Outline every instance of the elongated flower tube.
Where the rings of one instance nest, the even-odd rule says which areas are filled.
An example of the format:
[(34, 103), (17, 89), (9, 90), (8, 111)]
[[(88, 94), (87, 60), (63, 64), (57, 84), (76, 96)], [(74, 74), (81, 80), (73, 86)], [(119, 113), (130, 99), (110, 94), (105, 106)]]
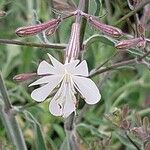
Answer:
[(87, 64), (85, 60), (80, 63), (79, 64), (79, 60), (74, 60), (69, 63), (62, 64), (49, 54), (48, 55), (51, 61), (52, 65), (44, 61), (41, 62), (38, 67), (37, 72), (38, 75), (43, 77), (32, 83), (28, 86), (40, 85), (44, 85), (34, 90), (31, 94), (31, 96), (35, 101), (40, 102), (44, 101), (50, 94), (54, 89), (58, 89), (56, 93), (50, 102), (49, 107), (50, 112), (54, 115), (56, 116), (60, 116), (67, 117), (73, 112), (76, 110), (76, 105), (77, 103), (75, 95), (77, 91), (81, 94), (86, 103), (91, 104), (96, 104), (101, 98), (101, 96), (98, 89), (95, 84), (92, 80), (87, 78), (88, 76), (88, 69)]
[(58, 26), (61, 21), (61, 19), (59, 18), (50, 20), (47, 22), (35, 25), (21, 27), (17, 29), (15, 30), (17, 31), (15, 31), (18, 36), (30, 36), (35, 35), (43, 31), (48, 29), (49, 30), (54, 31), (56, 30)]
[(78, 23), (73, 23), (72, 25), (71, 34), (68, 45), (66, 49), (66, 62), (68, 62), (77, 58), (79, 54), (80, 48), (79, 38), (80, 36), (80, 24)]
[(136, 38), (127, 40), (123, 40), (116, 44), (115, 47), (120, 50), (128, 49), (133, 47), (137, 47), (141, 48), (145, 47), (145, 42), (146, 42), (143, 38), (139, 37), (140, 38)]
[[(88, 16), (88, 20), (90, 24), (91, 25), (95, 28), (99, 30), (103, 33), (107, 35), (112, 37), (117, 38), (121, 36), (122, 36), (122, 31), (118, 28), (108, 25), (105, 24), (100, 22), (93, 17), (92, 16)], [(86, 17), (87, 19), (87, 16)]]

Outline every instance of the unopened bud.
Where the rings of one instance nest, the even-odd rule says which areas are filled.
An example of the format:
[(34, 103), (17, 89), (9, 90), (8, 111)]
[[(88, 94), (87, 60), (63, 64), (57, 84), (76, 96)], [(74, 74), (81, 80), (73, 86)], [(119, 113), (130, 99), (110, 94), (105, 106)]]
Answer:
[(103, 33), (107, 35), (112, 37), (117, 38), (121, 36), (122, 36), (123, 33), (122, 32), (120, 29), (112, 26), (108, 25), (105, 24), (100, 22), (94, 18), (90, 16), (88, 19), (90, 24), (95, 28), (99, 30)]
[(4, 17), (6, 14), (6, 12), (2, 10), (0, 10), (0, 17)]
[(148, 132), (147, 132), (141, 127), (135, 127), (130, 130), (136, 137), (137, 137), (144, 142), (150, 137)]
[(27, 26), (18, 28), (17, 30), (16, 28), (16, 34), (19, 36), (30, 36), (35, 35), (47, 29), (51, 30), (55, 30), (58, 26), (59, 22), (60, 24), (61, 19), (59, 18), (57, 19), (53, 19), (47, 22), (35, 25)]
[(140, 47), (144, 46), (142, 47), (146, 46), (143, 44), (145, 44), (145, 40), (142, 38), (133, 38), (135, 39), (123, 40), (118, 43), (117, 43), (115, 47), (120, 50), (131, 49), (129, 48), (136, 47)]
[(16, 80), (17, 82), (21, 82), (29, 80), (36, 77), (38, 75), (35, 73), (25, 73), (23, 74), (19, 74), (13, 77), (13, 80)]
[(56, 24), (56, 27), (51, 27), (46, 30), (45, 33), (47, 36), (54, 34), (57, 29), (58, 26)]

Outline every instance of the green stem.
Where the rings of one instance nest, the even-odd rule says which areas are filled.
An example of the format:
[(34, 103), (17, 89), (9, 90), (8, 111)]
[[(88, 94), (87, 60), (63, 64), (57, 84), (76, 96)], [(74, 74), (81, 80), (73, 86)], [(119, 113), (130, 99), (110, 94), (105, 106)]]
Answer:
[[(83, 48), (83, 43), (84, 37), (86, 26), (87, 20), (84, 18), (82, 18), (81, 26), (80, 31), (80, 43), (81, 51)], [(78, 9), (82, 10), (83, 12), (88, 13), (89, 1), (90, 0), (86, 0), (86, 2), (85, 4), (85, 0), (81, 0), (79, 4)]]
[[(138, 114), (142, 117), (143, 117), (150, 114), (150, 108), (148, 106), (148, 108), (138, 111)], [(131, 119), (132, 119), (133, 116), (131, 115), (126, 118), (130, 120)]]
[(126, 15), (122, 17), (118, 22), (117, 20), (117, 23), (114, 24), (116, 25), (120, 23), (128, 18), (133, 15), (138, 11), (143, 8), (143, 7), (149, 3), (150, 3), (150, 0), (142, 0), (140, 5), (134, 9), (134, 10), (130, 12)]
[(145, 58), (150, 55), (150, 51), (148, 51), (148, 52), (141, 56), (136, 58), (125, 61), (122, 61), (118, 63), (116, 63), (111, 66), (106, 67), (101, 69), (99, 69), (94, 72), (90, 73), (89, 78), (90, 76), (90, 78), (103, 73), (109, 71), (113, 70), (120, 67), (133, 64), (137, 64), (138, 61), (139, 63)]
[(5, 127), (7, 135), (9, 139), (16, 148), (16, 150), (27, 150), (27, 149), (23, 136), (21, 129), (19, 125), (16, 120), (15, 116), (13, 115), (15, 115), (7, 93), (6, 90), (6, 88), (3, 81), (1, 73), (0, 74), (0, 89), (2, 96), (3, 100), (3, 104), (0, 105), (0, 116)]
[(5, 105), (5, 110), (6, 112), (10, 110), (12, 108), (7, 92), (6, 87), (5, 87), (3, 79), (1, 73), (0, 74), (0, 91), (2, 95)]
[(75, 113), (72, 113), (69, 117), (65, 119), (64, 127), (65, 129), (67, 141), (67, 144), (68, 150), (78, 150), (79, 148), (78, 143), (77, 145), (77, 140), (75, 128), (74, 129), (75, 124), (74, 123)]
[(47, 48), (53, 48), (58, 50), (66, 48), (66, 44), (57, 44), (59, 43), (51, 44), (41, 44), (28, 42), (24, 42), (15, 40), (4, 39), (0, 39), (0, 44), (11, 44), (16, 45), (27, 46), (32, 47)]
[(136, 59), (132, 59), (130, 60), (124, 61), (114, 64), (111, 66), (106, 67), (101, 69), (96, 70), (96, 71), (91, 73), (89, 76), (90, 78), (103, 73), (109, 71), (116, 69), (116, 68), (128, 65), (132, 64), (136, 64), (137, 60), (136, 62)]

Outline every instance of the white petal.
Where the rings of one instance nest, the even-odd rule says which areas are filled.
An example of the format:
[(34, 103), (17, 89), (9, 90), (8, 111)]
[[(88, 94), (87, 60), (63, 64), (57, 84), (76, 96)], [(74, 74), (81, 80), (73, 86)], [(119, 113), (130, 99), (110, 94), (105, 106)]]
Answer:
[(75, 70), (75, 68), (79, 62), (79, 60), (75, 60), (71, 62), (64, 65), (64, 66), (67, 71), (67, 72), (72, 74)]
[(29, 87), (36, 85), (49, 83), (50, 82), (56, 79), (56, 81), (58, 77), (59, 78), (60, 77), (61, 79), (61, 76), (53, 75), (49, 76), (45, 76), (30, 84)]
[(83, 61), (75, 68), (75, 72), (72, 74), (75, 75), (86, 76), (87, 78), (88, 74), (88, 70), (87, 63), (85, 60)]
[(35, 101), (40, 102), (44, 101), (56, 86), (61, 82), (61, 78), (63, 77), (60, 76), (54, 76), (53, 79), (48, 82), (49, 83), (41, 87), (34, 90), (31, 94), (31, 96)]
[(50, 113), (56, 116), (62, 116), (63, 115), (63, 111), (62, 113), (63, 109), (63, 105), (64, 101), (63, 102), (63, 97), (65, 94), (66, 88), (65, 90), (64, 84), (63, 80), (59, 89), (55, 95), (54, 96), (49, 105), (49, 109)]
[(54, 67), (57, 72), (57, 73), (62, 74), (65, 72), (64, 67), (64, 65), (54, 58), (54, 57), (47, 53)]
[(97, 87), (94, 82), (90, 79), (82, 77), (73, 76), (73, 80), (75, 83), (77, 90), (79, 90), (79, 91), (85, 100), (88, 104), (96, 104), (101, 98), (100, 92), (99, 91)]
[(75, 101), (73, 100), (75, 100), (73, 96), (71, 96), (71, 93), (68, 93), (66, 96), (66, 98), (63, 111), (63, 117), (66, 118), (73, 112), (76, 110), (75, 103)]
[(50, 103), (49, 108), (50, 113), (56, 116), (63, 116), (64, 118), (68, 117), (71, 113), (75, 111), (76, 107), (75, 106), (76, 100), (74, 95), (72, 95), (70, 85), (69, 88), (67, 83), (67, 85), (63, 82), (60, 88), (53, 98)]
[(46, 62), (47, 61), (43, 61), (39, 64), (37, 72), (38, 75), (49, 74), (56, 74), (56, 72), (53, 66)]
[(58, 103), (59, 102), (54, 99), (52, 99), (49, 105), (49, 109), (50, 113), (54, 115), (55, 116), (62, 116), (63, 112), (62, 114), (62, 106)]

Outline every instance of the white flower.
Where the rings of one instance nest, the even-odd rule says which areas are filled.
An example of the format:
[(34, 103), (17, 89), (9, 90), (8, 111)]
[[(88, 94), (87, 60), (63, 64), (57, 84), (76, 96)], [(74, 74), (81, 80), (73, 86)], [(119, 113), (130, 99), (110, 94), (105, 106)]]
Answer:
[[(80, 91), (79, 92), (87, 103), (90, 104), (94, 104), (98, 102), (101, 98), (101, 96), (98, 89), (95, 84), (91, 79), (87, 78), (88, 74), (88, 69), (87, 64), (85, 60), (83, 61), (79, 64), (79, 60), (75, 60), (71, 62), (66, 64), (62, 64), (49, 54), (48, 55), (52, 63), (52, 65), (46, 62), (47, 61), (42, 61), (39, 65), (37, 72), (38, 75), (44, 75), (44, 76), (31, 84), (29, 86), (39, 85), (43, 84), (43, 86), (36, 89), (31, 93), (31, 96), (35, 101), (40, 102), (44, 101), (55, 88), (58, 87), (58, 90), (52, 99), (50, 103), (49, 108), (50, 111), (53, 115), (58, 116), (68, 117), (71, 113), (75, 111), (76, 107), (76, 96), (75, 98), (76, 91)], [(60, 85), (59, 87), (57, 86)]]

